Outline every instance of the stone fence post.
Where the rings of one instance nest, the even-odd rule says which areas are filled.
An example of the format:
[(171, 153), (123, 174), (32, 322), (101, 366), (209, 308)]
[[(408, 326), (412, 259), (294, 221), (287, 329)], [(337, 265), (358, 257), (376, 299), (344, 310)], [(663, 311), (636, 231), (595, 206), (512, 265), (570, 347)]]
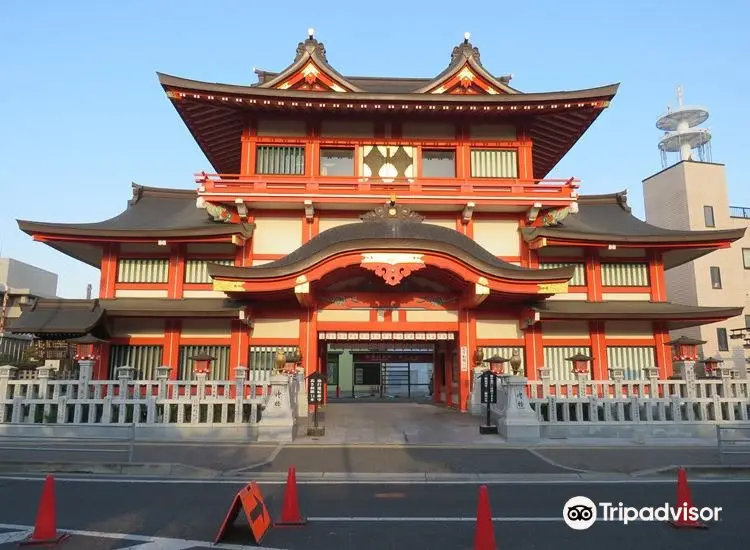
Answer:
[(0, 366), (0, 423), (3, 423), (7, 421), (6, 414), (6, 407), (7, 403), (10, 399), (10, 393), (9, 382), (12, 377), (16, 367), (9, 365)]
[(622, 397), (623, 393), (624, 368), (615, 366), (609, 369), (610, 374), (613, 384), (613, 397), (617, 398)]
[(117, 369), (117, 374), (119, 382), (119, 391), (118, 400), (124, 400), (129, 399), (130, 395), (129, 388), (129, 383), (132, 381), (135, 369), (133, 367), (125, 365), (127, 366), (122, 366)]
[(656, 399), (660, 397), (658, 375), (659, 375), (658, 368), (654, 367), (645, 367), (643, 370), (646, 377), (649, 381), (650, 385), (649, 397)]
[(77, 395), (78, 399), (89, 399), (89, 383), (92, 378), (93, 369), (96, 362), (93, 360), (79, 360), (78, 363), (79, 367), (78, 386), (78, 393)]
[(246, 367), (240, 365), (234, 369), (235, 383), (235, 417), (234, 422), (239, 425), (242, 421), (243, 415), (243, 406), (245, 395), (245, 387), (247, 378), (248, 370)]
[(165, 366), (164, 365), (156, 367), (156, 376), (158, 384), (158, 399), (168, 399), (168, 384), (170, 373), (172, 369), (170, 366)]
[(538, 369), (539, 379), (542, 383), (542, 397), (546, 398), (550, 396), (550, 383), (551, 369), (548, 367), (542, 367)]

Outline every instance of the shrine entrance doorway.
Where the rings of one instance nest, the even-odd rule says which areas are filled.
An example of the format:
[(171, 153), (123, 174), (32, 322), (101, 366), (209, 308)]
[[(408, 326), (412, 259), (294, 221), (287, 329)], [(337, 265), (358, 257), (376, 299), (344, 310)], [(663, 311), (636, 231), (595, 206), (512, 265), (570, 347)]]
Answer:
[[(355, 336), (355, 333), (333, 335), (321, 334), (320, 348), (325, 359), (322, 366), (327, 382), (327, 401), (333, 402), (401, 402), (447, 403), (446, 370), (450, 365), (457, 364), (456, 333), (367, 333), (376, 339), (366, 341), (343, 339)], [(357, 339), (365, 334), (356, 333)]]

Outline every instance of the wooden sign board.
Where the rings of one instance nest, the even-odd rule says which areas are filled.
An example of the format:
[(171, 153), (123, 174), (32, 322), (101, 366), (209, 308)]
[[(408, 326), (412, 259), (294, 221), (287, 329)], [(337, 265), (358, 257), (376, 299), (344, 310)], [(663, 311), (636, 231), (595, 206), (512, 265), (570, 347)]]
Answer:
[(256, 482), (250, 482), (247, 486), (240, 490), (235, 496), (230, 508), (227, 513), (213, 544), (217, 544), (225, 537), (227, 529), (232, 525), (237, 518), (241, 507), (244, 512), (246, 518), (255, 544), (259, 544), (270, 529), (271, 525), (271, 520), (270, 515), (266, 507), (260, 490)]

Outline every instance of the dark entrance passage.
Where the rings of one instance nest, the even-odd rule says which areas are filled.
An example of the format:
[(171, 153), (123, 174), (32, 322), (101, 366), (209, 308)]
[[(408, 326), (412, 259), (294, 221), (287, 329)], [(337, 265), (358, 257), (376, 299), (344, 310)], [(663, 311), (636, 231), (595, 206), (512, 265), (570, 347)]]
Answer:
[(433, 385), (432, 381), (435, 361), (435, 344), (427, 342), (394, 342), (326, 342), (326, 374), (328, 382), (328, 400), (357, 402), (366, 401), (383, 401), (390, 400), (431, 402)]

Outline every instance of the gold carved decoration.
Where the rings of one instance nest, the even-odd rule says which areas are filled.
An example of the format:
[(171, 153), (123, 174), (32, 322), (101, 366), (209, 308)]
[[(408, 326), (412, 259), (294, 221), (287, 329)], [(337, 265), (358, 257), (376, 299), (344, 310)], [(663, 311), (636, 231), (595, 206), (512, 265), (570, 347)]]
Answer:
[(243, 281), (214, 280), (213, 285), (213, 290), (217, 291), (230, 292), (241, 292), (245, 290)]
[(568, 282), (563, 283), (544, 283), (538, 284), (538, 292), (541, 294), (545, 294), (568, 293)]

